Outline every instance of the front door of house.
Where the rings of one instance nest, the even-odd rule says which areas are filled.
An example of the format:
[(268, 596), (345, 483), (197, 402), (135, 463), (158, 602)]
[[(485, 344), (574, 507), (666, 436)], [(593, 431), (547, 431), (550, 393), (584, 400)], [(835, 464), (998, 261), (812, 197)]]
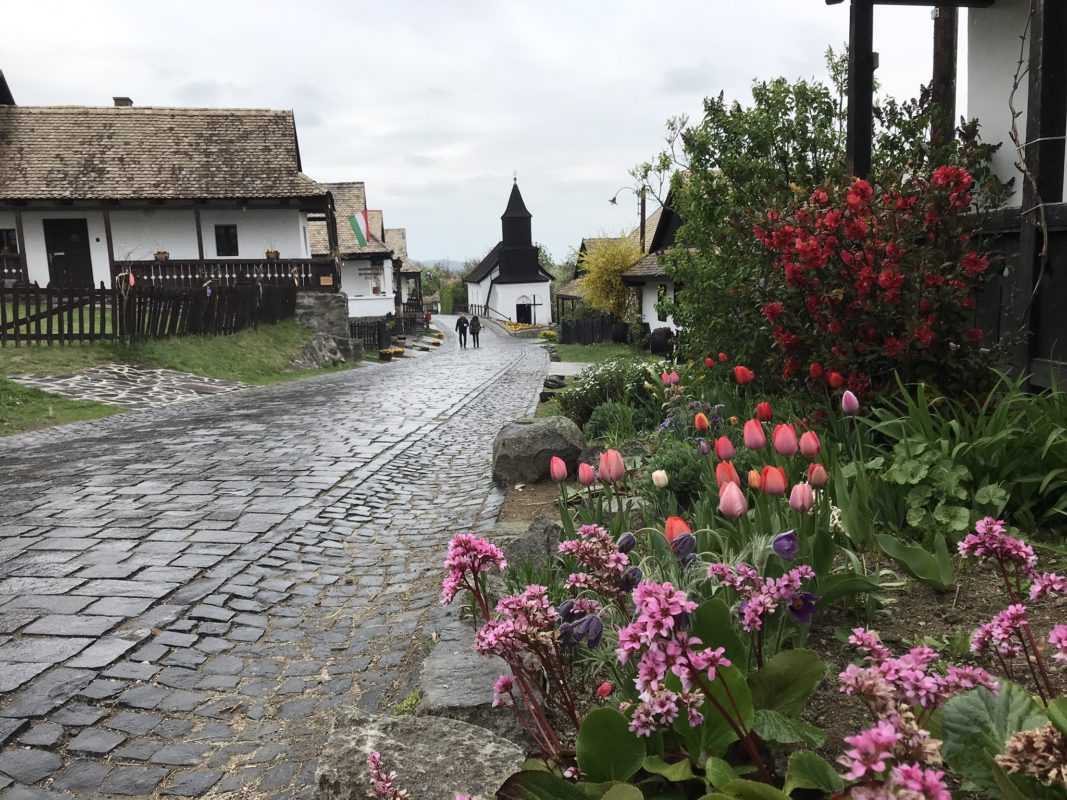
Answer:
[(516, 322), (522, 324), (530, 324), (532, 321), (531, 304), (527, 302), (528, 303), (517, 303), (516, 308)]
[(89, 238), (86, 219), (43, 219), (43, 226), (46, 250), (49, 267), (50, 285), (58, 287), (92, 287), (93, 280)]

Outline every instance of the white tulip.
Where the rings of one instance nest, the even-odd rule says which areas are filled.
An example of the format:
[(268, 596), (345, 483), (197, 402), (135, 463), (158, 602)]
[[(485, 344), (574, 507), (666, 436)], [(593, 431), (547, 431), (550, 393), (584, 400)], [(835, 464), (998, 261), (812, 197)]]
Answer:
[(667, 472), (663, 470), (657, 470), (652, 472), (651, 476), (653, 483), (657, 489), (665, 489), (669, 483)]

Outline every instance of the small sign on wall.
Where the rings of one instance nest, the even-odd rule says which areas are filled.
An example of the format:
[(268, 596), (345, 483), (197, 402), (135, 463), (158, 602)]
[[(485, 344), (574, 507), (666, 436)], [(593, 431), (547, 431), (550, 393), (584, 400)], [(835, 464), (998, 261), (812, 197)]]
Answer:
[(334, 280), (333, 276), (327, 275), (325, 276), (320, 276), (320, 286), (334, 286)]

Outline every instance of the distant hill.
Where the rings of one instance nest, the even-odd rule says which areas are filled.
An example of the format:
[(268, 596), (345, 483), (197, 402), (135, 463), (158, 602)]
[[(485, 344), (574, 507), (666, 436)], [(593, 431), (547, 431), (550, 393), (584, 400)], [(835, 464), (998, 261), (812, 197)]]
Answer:
[(434, 258), (419, 258), (414, 260), (423, 267), (441, 266), (452, 272), (462, 272), (464, 267), (465, 261), (445, 258), (438, 259)]

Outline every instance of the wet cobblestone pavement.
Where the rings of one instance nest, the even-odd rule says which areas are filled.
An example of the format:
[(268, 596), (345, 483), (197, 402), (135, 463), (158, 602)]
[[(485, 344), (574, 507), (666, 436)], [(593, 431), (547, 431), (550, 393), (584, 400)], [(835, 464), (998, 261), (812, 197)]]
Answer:
[(387, 708), (409, 694), (414, 668), (428, 648), (424, 625), (436, 600), (440, 561), (450, 533), (491, 523), (500, 507), (490, 479), (491, 442), (501, 424), (530, 410), (548, 363), (542, 349), (490, 332), (481, 350), (458, 351), (454, 338), (431, 357), (383, 365), (0, 440), (0, 797), (4, 800), (67, 797), (311, 798), (313, 774), (335, 707), (353, 702), (371, 710)]

